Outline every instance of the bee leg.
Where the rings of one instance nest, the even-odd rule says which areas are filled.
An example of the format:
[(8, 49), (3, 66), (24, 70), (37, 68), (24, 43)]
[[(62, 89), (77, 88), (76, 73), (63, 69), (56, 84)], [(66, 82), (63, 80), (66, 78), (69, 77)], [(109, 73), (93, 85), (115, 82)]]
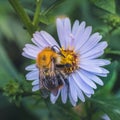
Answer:
[(40, 90), (41, 95), (43, 98), (47, 98), (49, 95), (49, 91), (43, 88)]

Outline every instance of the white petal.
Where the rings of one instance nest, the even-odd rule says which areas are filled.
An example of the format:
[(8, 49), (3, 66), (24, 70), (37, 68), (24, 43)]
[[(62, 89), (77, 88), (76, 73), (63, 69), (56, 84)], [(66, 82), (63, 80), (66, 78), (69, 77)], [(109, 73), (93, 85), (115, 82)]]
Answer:
[(71, 33), (71, 26), (70, 19), (66, 18), (64, 21), (64, 30), (65, 34), (64, 38), (65, 36), (65, 41), (64, 41), (66, 46), (63, 47), (68, 48), (71, 44), (72, 39), (71, 39), (70, 35)]
[(66, 84), (65, 84), (61, 90), (61, 94), (62, 102), (65, 103), (67, 102), (67, 100), (68, 88)]
[(51, 46), (55, 45), (55, 46), (59, 47), (57, 43), (53, 37), (48, 33), (44, 31), (41, 31), (40, 33), (44, 40), (45, 41), (47, 41), (45, 42)]
[(81, 52), (79, 53), (84, 54), (86, 52), (88, 52), (90, 50), (94, 47), (95, 47), (98, 42), (103, 38), (101, 37), (103, 36), (99, 35), (99, 33), (96, 33), (92, 34), (86, 43), (82, 46), (81, 46), (80, 50)]
[(76, 85), (75, 85), (73, 80), (72, 77), (70, 77), (68, 78), (70, 90), (71, 96), (76, 103), (78, 99), (77, 100), (77, 96)]
[(110, 117), (106, 114), (105, 114), (102, 116), (102, 120), (111, 120)]
[(33, 86), (32, 90), (33, 92), (39, 90), (40, 89), (39, 85), (34, 85), (36, 86)]
[(80, 62), (80, 64), (85, 65), (89, 65), (89, 64), (98, 66), (102, 66), (110, 64), (110, 61), (109, 60), (99, 59), (91, 59), (93, 60), (85, 59), (81, 59)]
[(60, 90), (58, 90), (58, 93), (55, 97), (51, 92), (50, 97), (50, 99), (53, 105), (55, 103), (59, 96), (60, 92)]
[(85, 24), (84, 20), (83, 22), (80, 23), (82, 24), (80, 24), (78, 29), (77, 30), (75, 34), (75, 37), (77, 40), (78, 36), (82, 35), (85, 29), (86, 22)]
[(105, 73), (105, 74), (110, 72), (105, 69), (94, 65), (88, 64), (90, 65), (86, 65), (80, 64), (79, 67), (84, 70), (94, 73)]
[(91, 87), (95, 89), (97, 88), (96, 84), (84, 75), (82, 71), (80, 70), (77, 71), (77, 72), (83, 81)]
[(91, 96), (91, 94), (84, 93), (89, 99)]
[(34, 80), (32, 83), (32, 85), (39, 85), (40, 81), (39, 83), (39, 80)]
[(92, 74), (86, 71), (82, 70), (81, 70), (86, 77), (87, 77), (96, 83), (102, 86), (104, 84), (102, 80), (94, 74)]
[(26, 76), (27, 81), (28, 80), (32, 80), (39, 79), (39, 71), (33, 71), (29, 72)]
[(85, 99), (83, 94), (80, 88), (76, 85), (76, 87), (77, 95), (82, 102), (85, 102)]
[(38, 67), (37, 69), (36, 64), (32, 64), (28, 66), (24, 69), (28, 71), (34, 70), (38, 70)]
[(71, 23), (69, 18), (65, 18), (64, 23), (65, 31), (66, 29), (67, 33), (71, 33)]
[(73, 99), (70, 92), (69, 93), (69, 97), (70, 101), (73, 106), (76, 106), (76, 103)]
[(24, 52), (23, 51), (22, 56), (23, 56), (30, 59), (35, 60), (36, 58), (36, 57), (29, 55)]
[(36, 58), (38, 53), (38, 51), (35, 51), (31, 49), (32, 50), (25, 48), (23, 48), (24, 52), (25, 53), (30, 56)]
[(42, 48), (55, 45), (58, 46), (58, 45), (54, 38), (48, 33), (44, 31), (40, 31), (39, 33), (38, 31), (33, 34), (33, 38), (32, 41), (38, 46)]
[[(89, 25), (86, 29), (85, 27), (85, 30), (82, 35), (79, 35), (78, 38), (76, 38), (75, 53), (76, 52), (80, 49), (83, 44), (84, 46), (84, 44), (88, 39), (91, 33), (92, 29), (91, 25), (90, 27)], [(78, 45), (78, 43), (79, 43), (79, 44)]]
[(94, 55), (104, 50), (107, 46), (107, 42), (103, 41), (105, 42), (101, 42), (96, 45), (97, 46), (93, 48), (93, 49), (86, 53), (81, 55), (81, 58), (88, 58), (92, 56), (94, 57)]
[(33, 35), (32, 42), (36, 45), (42, 49), (47, 46), (48, 46), (50, 45), (45, 42), (47, 41), (44, 41), (40, 34), (40, 32), (36, 31)]
[(76, 20), (73, 25), (72, 30), (72, 34), (75, 35), (79, 27), (79, 22), (80, 21)]
[(79, 59), (94, 59), (99, 57), (104, 54), (104, 51), (100, 51), (91, 56), (85, 58), (81, 58), (83, 57), (81, 55)]
[(83, 81), (82, 80), (78, 74), (79, 73), (74, 73), (72, 74), (73, 80), (83, 92), (90, 94), (94, 94), (94, 90)]
[(31, 49), (35, 50), (36, 51), (40, 51), (41, 49), (41, 48), (36, 46), (32, 44), (26, 44), (25, 47)]
[(56, 23), (57, 31), (60, 42), (61, 46), (65, 46), (65, 42), (63, 41), (65, 41), (64, 32), (64, 28), (63, 23), (61, 19), (57, 18)]
[(73, 42), (73, 46), (77, 47), (76, 46), (76, 43), (77, 45), (80, 41), (80, 38), (83, 34), (85, 30), (85, 24), (86, 24), (83, 20), (83, 23), (82, 21), (80, 25), (78, 29), (77, 27), (77, 30), (74, 36), (75, 40)]
[(71, 41), (70, 35), (71, 33), (71, 26), (70, 19), (69, 18), (61, 19), (57, 18), (56, 22), (57, 26), (57, 30), (59, 39), (61, 44), (65, 49), (70, 45)]

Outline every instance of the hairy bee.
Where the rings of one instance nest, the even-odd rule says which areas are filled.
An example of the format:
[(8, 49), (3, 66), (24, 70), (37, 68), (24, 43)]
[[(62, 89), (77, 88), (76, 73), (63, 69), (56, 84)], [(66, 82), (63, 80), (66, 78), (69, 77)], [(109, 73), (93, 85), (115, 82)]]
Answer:
[(66, 66), (70, 67), (69, 66), (69, 64), (67, 64), (63, 65), (59, 63), (60, 56), (62, 56), (60, 52), (59, 53), (59, 48), (55, 47), (57, 46), (53, 46), (51, 47), (47, 47), (38, 54), (36, 62), (37, 64), (38, 69), (39, 67), (39, 77), (40, 87), (43, 92), (43, 95), (46, 97), (49, 92), (49, 91), (54, 95), (56, 96), (58, 92), (59, 89), (64, 85), (65, 79), (65, 78), (62, 72), (61, 71), (62, 68)]

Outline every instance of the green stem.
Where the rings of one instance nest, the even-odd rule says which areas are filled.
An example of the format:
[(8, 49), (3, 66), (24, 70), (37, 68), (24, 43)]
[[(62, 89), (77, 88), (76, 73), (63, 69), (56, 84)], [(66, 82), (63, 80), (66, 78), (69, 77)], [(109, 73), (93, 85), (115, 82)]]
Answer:
[(58, 6), (56, 5), (59, 5), (66, 0), (57, 0), (51, 5), (49, 5), (51, 6), (44, 10), (45, 11), (41, 14), (45, 15), (56, 7)]
[(106, 54), (109, 54), (120, 55), (120, 51), (114, 50), (109, 50), (111, 51), (107, 51)]
[(27, 29), (30, 35), (31, 35), (31, 37), (34, 32), (35, 31), (34, 26), (33, 26), (31, 21), (28, 15), (27, 14), (24, 10), (22, 6), (18, 0), (9, 0), (10, 3), (15, 10), (18, 15)]
[(41, 6), (42, 0), (36, 0), (36, 8), (33, 20), (33, 24), (36, 28), (39, 22), (39, 18)]

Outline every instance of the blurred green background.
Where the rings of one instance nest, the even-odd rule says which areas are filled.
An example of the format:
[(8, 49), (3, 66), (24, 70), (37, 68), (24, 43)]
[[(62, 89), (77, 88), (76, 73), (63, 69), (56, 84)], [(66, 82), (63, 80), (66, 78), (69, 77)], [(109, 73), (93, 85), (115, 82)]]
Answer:
[[(51, 34), (57, 39), (56, 31), (55, 22), (56, 17), (61, 16), (68, 16), (71, 20), (72, 24), (77, 18), (80, 21), (86, 21), (87, 25), (93, 26), (93, 32), (99, 31), (103, 36), (103, 40), (107, 41), (109, 45), (105, 52), (105, 54), (103, 57), (111, 60), (112, 64), (106, 68), (109, 69), (110, 73), (107, 78), (102, 78), (105, 84), (104, 87), (99, 87), (92, 99), (88, 99), (85, 104), (80, 103), (74, 109), (69, 102), (64, 106), (59, 99), (55, 105), (53, 105), (49, 102), (49, 98), (45, 100), (40, 97), (40, 93), (36, 92), (35, 94), (31, 92), (31, 83), (26, 81), (25, 78), (26, 71), (24, 70), (25, 66), (29, 65), (32, 61), (26, 59), (21, 55), (24, 45), (31, 42), (31, 37), (28, 32), (25, 25), (22, 22), (20, 18), (7, 0), (0, 0), (0, 120), (103, 120), (99, 117), (106, 112), (110, 116), (112, 120), (120, 120), (120, 58), (120, 0), (43, 0), (39, 21), (38, 30), (45, 30)], [(18, 0), (23, 7), (26, 12), (29, 16), (32, 21), (36, 6), (36, 0)]]

